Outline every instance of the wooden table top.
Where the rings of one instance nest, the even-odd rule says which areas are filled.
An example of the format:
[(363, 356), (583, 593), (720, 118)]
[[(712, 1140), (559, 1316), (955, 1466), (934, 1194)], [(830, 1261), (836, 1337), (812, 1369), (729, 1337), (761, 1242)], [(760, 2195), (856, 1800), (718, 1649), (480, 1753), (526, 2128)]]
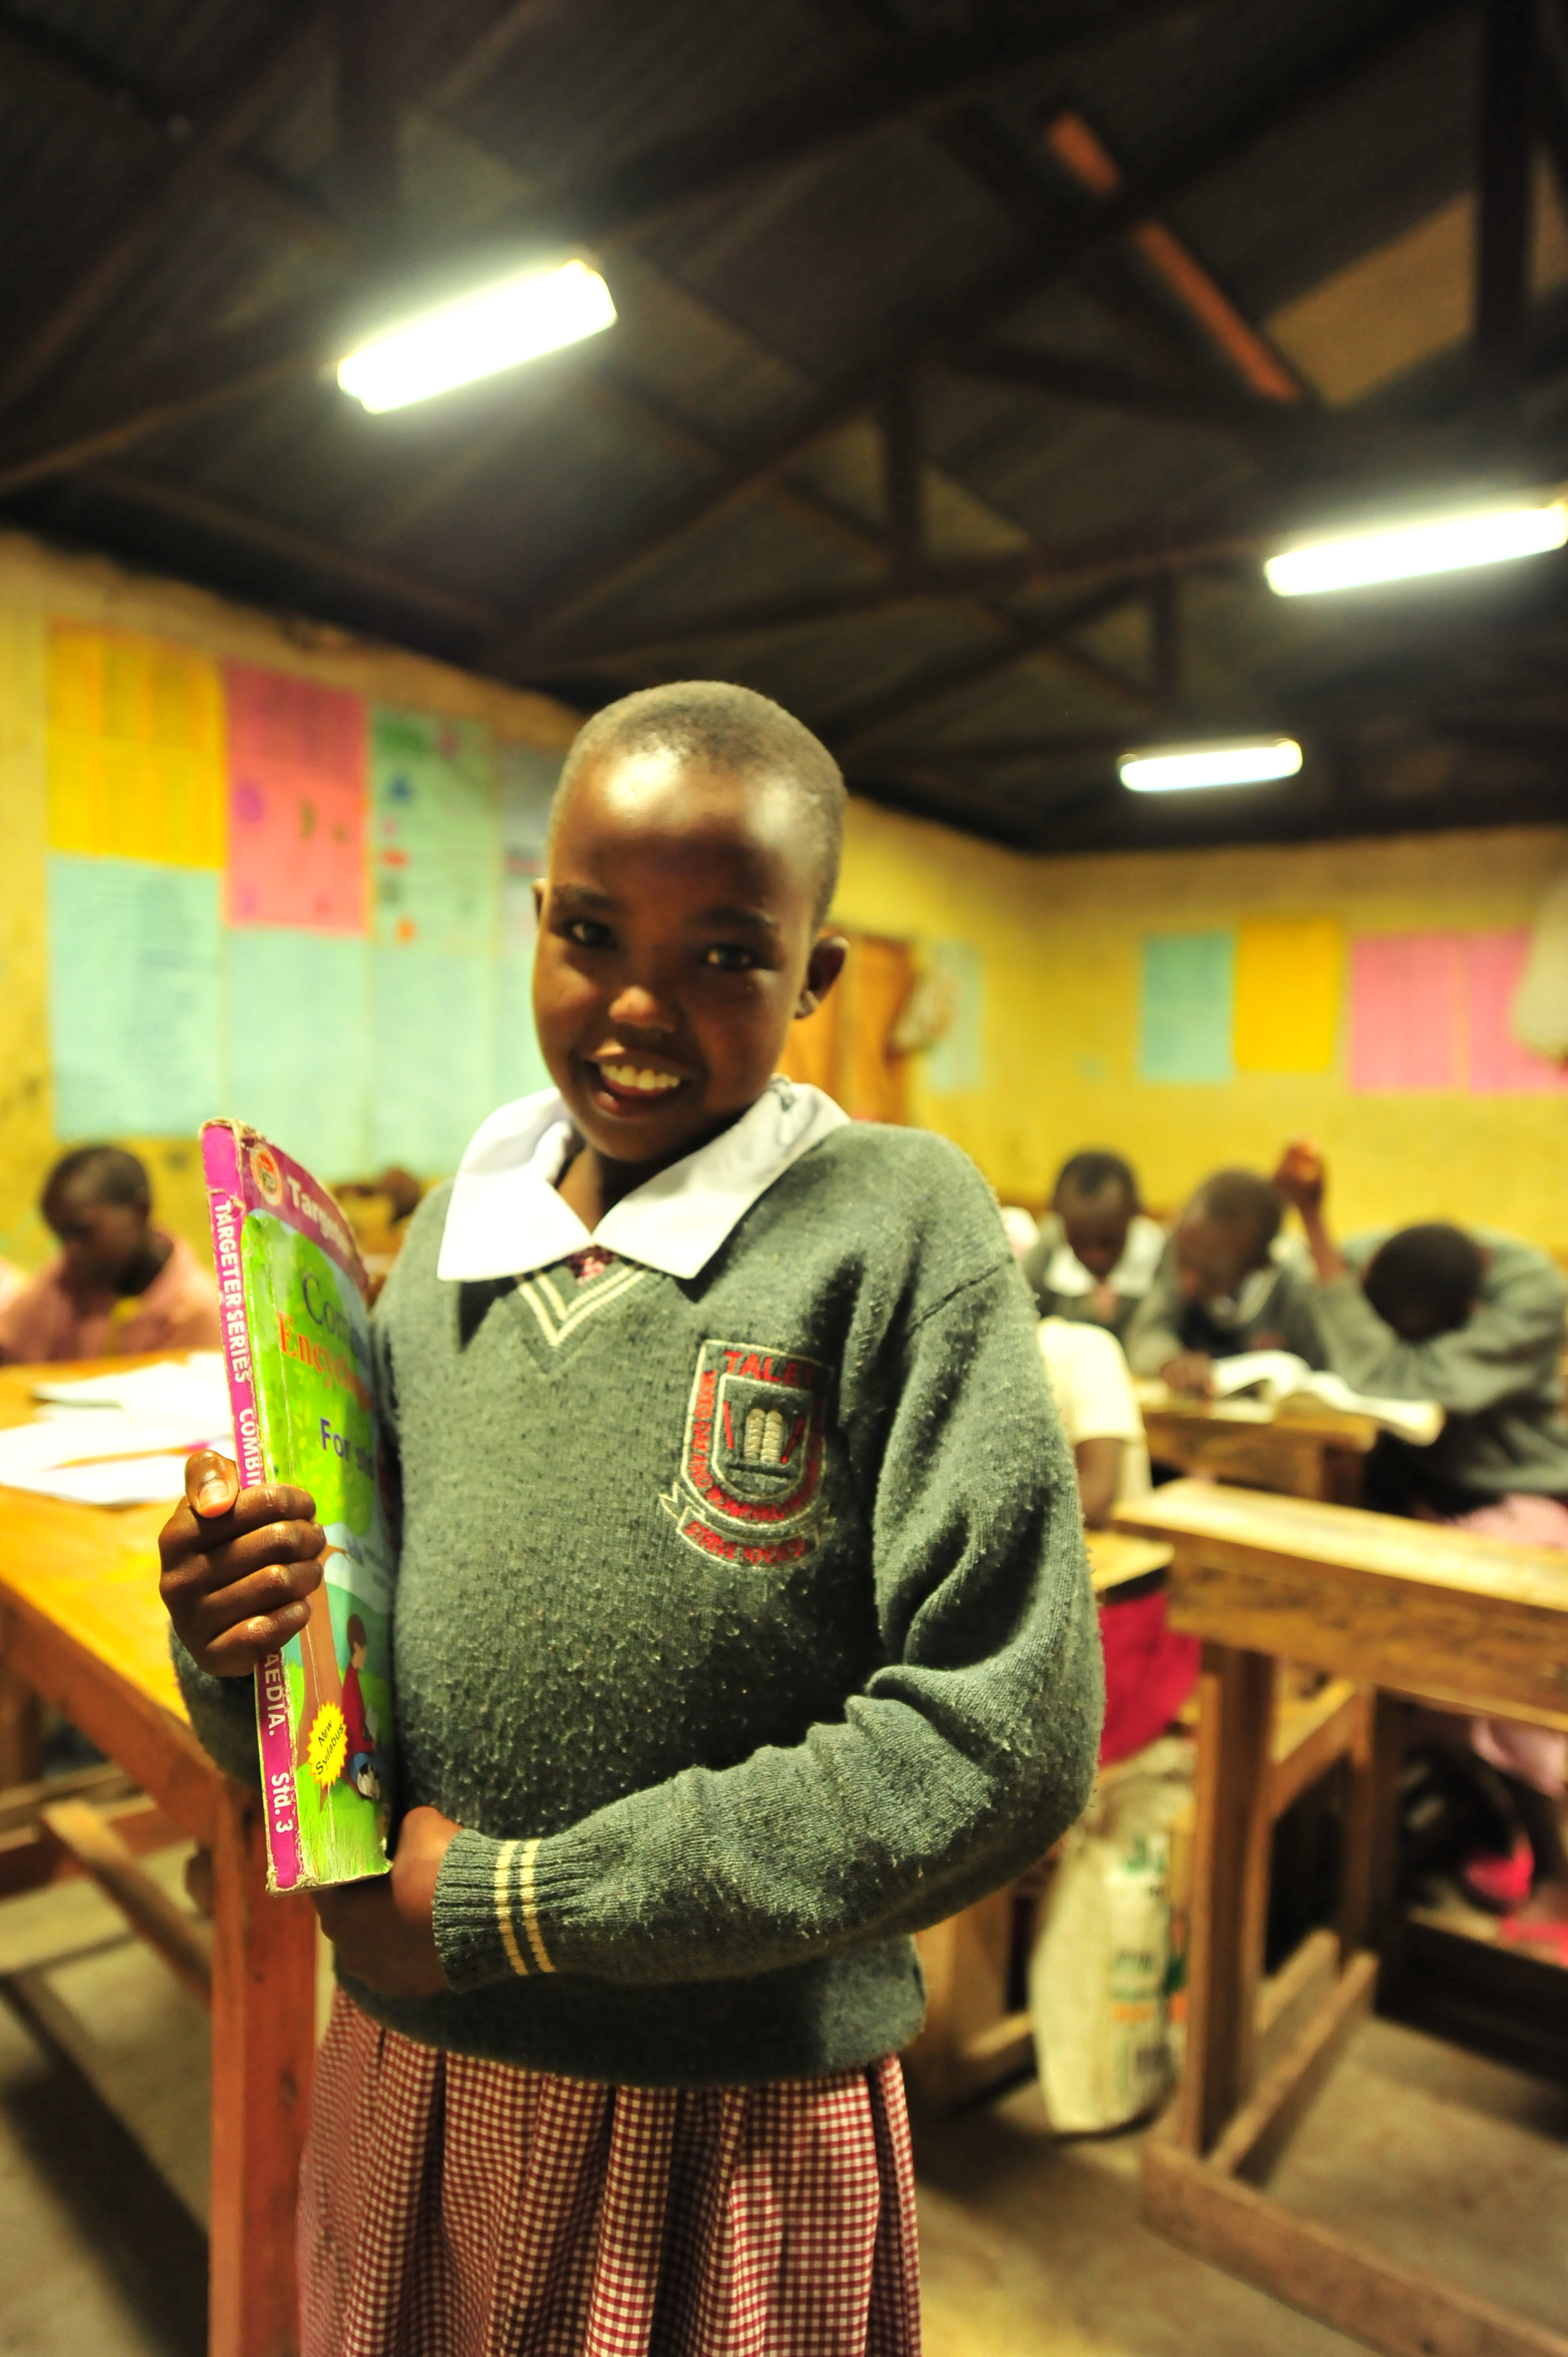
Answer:
[[(145, 1698), (188, 1721), (169, 1654), (167, 1619), (158, 1593), (156, 1534), (176, 1503), (115, 1508), (81, 1505), (0, 1486), (0, 1596), (11, 1595), (63, 1628), (75, 1641), (134, 1685)], [(164, 1351), (107, 1361), (0, 1367), (0, 1427), (27, 1422), (38, 1413), (32, 1387), (40, 1381), (59, 1381), (154, 1362), (172, 1355)]]
[(1271, 1426), (1290, 1437), (1312, 1437), (1325, 1445), (1365, 1455), (1378, 1438), (1379, 1426), (1371, 1417), (1338, 1410), (1300, 1394), (1272, 1405), (1259, 1399), (1237, 1397), (1212, 1401), (1191, 1394), (1172, 1392), (1159, 1380), (1142, 1380), (1134, 1384), (1146, 1425), (1156, 1419), (1171, 1426)]
[(1298, 1498), (1183, 1480), (1117, 1510), (1120, 1528), (1173, 1543), (1168, 1603), (1172, 1625), (1214, 1642), (1296, 1660), (1396, 1692), (1568, 1729), (1568, 1552), (1529, 1546), (1434, 1524)]
[(1172, 1560), (1174, 1550), (1169, 1543), (1109, 1528), (1086, 1532), (1086, 1540), (1094, 1592), (1101, 1596), (1131, 1582), (1166, 1569)]
[(1193, 1480), (1171, 1482), (1116, 1510), (1117, 1528), (1178, 1542), (1187, 1537), (1214, 1542), (1264, 1565), (1371, 1579), (1416, 1582), (1477, 1597), (1528, 1604), (1568, 1615), (1568, 1553), (1459, 1531), (1446, 1525), (1373, 1513), (1364, 1510)]

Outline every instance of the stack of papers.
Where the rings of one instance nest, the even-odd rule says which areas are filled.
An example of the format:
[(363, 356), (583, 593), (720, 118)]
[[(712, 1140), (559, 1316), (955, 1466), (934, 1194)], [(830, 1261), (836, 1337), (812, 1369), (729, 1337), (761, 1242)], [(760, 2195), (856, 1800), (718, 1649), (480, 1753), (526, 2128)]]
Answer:
[(37, 1384), (34, 1396), (43, 1404), (37, 1421), (0, 1431), (0, 1485), (77, 1502), (111, 1506), (175, 1501), (183, 1489), (185, 1460), (197, 1448), (213, 1446), (232, 1456), (233, 1441), (221, 1354), (202, 1352), (138, 1369), (115, 1370), (84, 1380)]

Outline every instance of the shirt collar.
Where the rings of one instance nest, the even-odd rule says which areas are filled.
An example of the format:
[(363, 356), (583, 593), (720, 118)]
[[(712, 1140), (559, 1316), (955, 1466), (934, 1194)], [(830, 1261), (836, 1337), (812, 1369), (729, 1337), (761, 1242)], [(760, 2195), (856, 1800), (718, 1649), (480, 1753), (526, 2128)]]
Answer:
[(453, 1281), (522, 1275), (553, 1265), (592, 1243), (628, 1260), (677, 1277), (697, 1276), (752, 1205), (792, 1163), (849, 1117), (821, 1090), (777, 1076), (747, 1113), (713, 1141), (660, 1173), (615, 1204), (591, 1234), (555, 1189), (575, 1135), (565, 1102), (552, 1088), (501, 1107), (480, 1126), (461, 1160), (449, 1200), (437, 1268), (439, 1277)]
[[(1167, 1242), (1165, 1232), (1145, 1214), (1135, 1214), (1130, 1223), (1122, 1254), (1103, 1283), (1114, 1293), (1128, 1298), (1139, 1298), (1149, 1290)], [(1079, 1260), (1063, 1235), (1051, 1255), (1046, 1274), (1047, 1289), (1066, 1297), (1088, 1296), (1101, 1282)]]

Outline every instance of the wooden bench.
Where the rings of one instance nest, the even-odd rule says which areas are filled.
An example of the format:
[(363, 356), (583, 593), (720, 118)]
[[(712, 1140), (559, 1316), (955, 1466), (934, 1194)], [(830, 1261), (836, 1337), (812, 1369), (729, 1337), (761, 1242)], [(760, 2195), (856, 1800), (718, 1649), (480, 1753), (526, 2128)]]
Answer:
[[(1568, 2357), (1568, 2340), (1283, 2208), (1262, 2182), (1371, 2001), (1393, 1894), (1395, 1790), (1407, 1698), (1568, 1729), (1568, 1556), (1327, 1503), (1179, 1481), (1118, 1512), (1121, 1527), (1173, 1544), (1168, 1604), (1172, 1625), (1203, 1640), (1186, 2070), (1168, 2121), (1144, 2148), (1144, 2212), (1169, 2237), (1393, 2357)], [(1276, 1661), (1309, 1663), (1368, 1690), (1356, 1715), (1346, 1886), (1337, 1938), (1326, 1964), (1322, 1934), (1293, 2005), (1291, 2036), (1260, 2067), (1260, 2004), (1271, 1823), (1282, 1785), (1275, 1745)]]

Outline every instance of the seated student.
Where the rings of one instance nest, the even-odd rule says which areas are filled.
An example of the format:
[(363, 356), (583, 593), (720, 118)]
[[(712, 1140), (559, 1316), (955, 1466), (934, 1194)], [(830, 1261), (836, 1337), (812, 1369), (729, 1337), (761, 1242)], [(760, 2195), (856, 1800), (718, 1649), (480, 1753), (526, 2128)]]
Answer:
[[(1064, 1432), (1073, 1450), (1084, 1522), (1090, 1530), (1105, 1524), (1116, 1504), (1148, 1492), (1152, 1480), (1143, 1420), (1124, 1355), (1114, 1335), (1093, 1324), (1049, 1316), (1039, 1324), (1039, 1343)], [(1200, 1651), (1197, 1641), (1173, 1633), (1166, 1622), (1165, 1595), (1157, 1589), (1120, 1598), (1112, 1594), (1099, 1609), (1106, 1680), (1106, 1710), (1100, 1759), (1102, 1767), (1127, 1759), (1156, 1738), (1174, 1718), (1197, 1681)]]
[(1155, 1276), (1129, 1325), (1124, 1345), (1134, 1373), (1162, 1378), (1171, 1390), (1207, 1395), (1211, 1388), (1212, 1361), (1256, 1350), (1283, 1348), (1318, 1369), (1326, 1363), (1311, 1273), (1294, 1266), (1276, 1251), (1284, 1202), (1278, 1189), (1254, 1172), (1228, 1168), (1206, 1180), (1187, 1204)]
[(83, 1146), (61, 1158), (51, 1173), (41, 1198), (42, 1215), (62, 1245), (62, 1254), (0, 1307), (0, 1361), (36, 1362), (172, 1349), (217, 1348), (221, 1340), (216, 1281), (186, 1242), (151, 1225), (151, 1187), (137, 1157), (111, 1145)]
[[(1431, 1399), (1445, 1410), (1444, 1428), (1431, 1448), (1418, 1448), (1384, 1435), (1369, 1463), (1367, 1502), (1377, 1510), (1416, 1515), (1532, 1544), (1568, 1548), (1568, 1426), (1559, 1365), (1568, 1339), (1568, 1281), (1545, 1252), (1500, 1232), (1434, 1222), (1364, 1233), (1336, 1245), (1326, 1219), (1326, 1169), (1316, 1147), (1303, 1141), (1287, 1148), (1276, 1182), (1300, 1211), (1318, 1280), (1319, 1321), (1331, 1367), (1356, 1389), (1381, 1397)], [(1470, 1726), (1474, 1749), (1509, 1779), (1533, 1857), (1534, 1892), (1510, 1921), (1515, 1937), (1550, 1939), (1568, 1964), (1568, 1859), (1557, 1814), (1568, 1778), (1568, 1737), (1509, 1722), (1477, 1719)], [(1491, 1874), (1473, 1860), (1462, 1878), (1472, 1894), (1501, 1903), (1525, 1899), (1529, 1882)]]
[(1092, 1150), (1074, 1154), (1061, 1168), (1053, 1190), (1051, 1209), (1024, 1262), (1024, 1273), (1033, 1290), (1042, 1318), (1057, 1317), (1104, 1326), (1121, 1337), (1153, 1280), (1165, 1244), (1165, 1231), (1141, 1211), (1137, 1180), (1127, 1161), (1111, 1152)]

